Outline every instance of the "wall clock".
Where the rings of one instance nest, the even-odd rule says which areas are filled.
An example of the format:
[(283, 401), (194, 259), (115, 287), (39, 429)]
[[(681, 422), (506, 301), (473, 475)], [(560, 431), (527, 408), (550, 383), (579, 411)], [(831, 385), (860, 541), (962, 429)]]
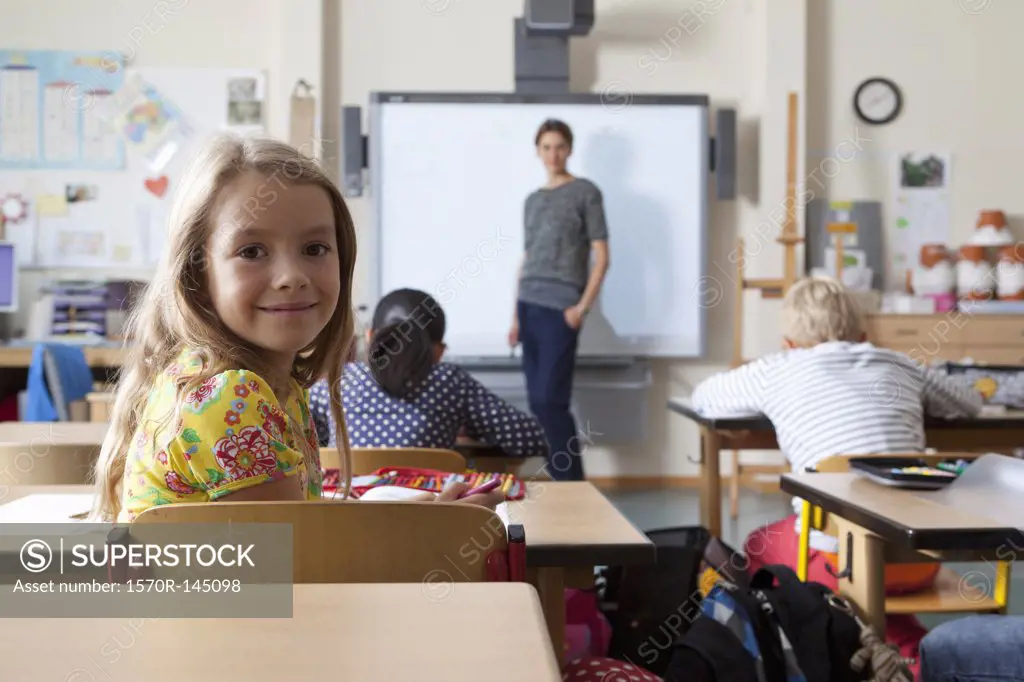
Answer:
[(901, 91), (893, 81), (885, 78), (876, 77), (866, 80), (858, 86), (853, 99), (854, 109), (860, 119), (869, 124), (878, 125), (886, 124), (894, 120), (900, 113), (903, 103)]

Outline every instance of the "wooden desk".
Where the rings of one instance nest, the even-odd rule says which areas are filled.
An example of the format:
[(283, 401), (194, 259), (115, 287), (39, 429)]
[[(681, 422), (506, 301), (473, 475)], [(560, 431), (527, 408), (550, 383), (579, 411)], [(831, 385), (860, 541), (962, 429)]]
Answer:
[(287, 679), (392, 680), (400, 681), (475, 682), (481, 679), (511, 682), (529, 680), (560, 682), (561, 674), (547, 635), (536, 592), (529, 585), (501, 583), (460, 583), (443, 602), (427, 599), (420, 584), (295, 585), (292, 619), (4, 619), (0, 625), (0, 637), (8, 653), (0, 657), (0, 678), (7, 680), (127, 681), (178, 682), (183, 673), (168, 652), (209, 652), (213, 658), (191, 664), (189, 678), (198, 682), (222, 682), (226, 679), (274, 682)]
[(626, 565), (649, 564), (655, 562), (655, 548), (652, 542), (614, 507), (603, 494), (588, 482), (527, 482), (527, 495), (523, 500), (504, 503), (499, 506), (499, 515), (509, 523), (523, 524), (525, 531), (528, 567), (531, 581), (538, 589), (555, 650), (561, 652), (564, 639), (565, 614), (564, 591), (567, 587), (588, 587), (593, 585), (593, 567), (601, 565)]
[(77, 422), (0, 422), (0, 443), (21, 444), (44, 444), (101, 445), (109, 428), (109, 423)]
[[(593, 585), (593, 567), (603, 565), (648, 565), (655, 561), (655, 545), (624, 516), (592, 484), (585, 482), (546, 482), (527, 482), (527, 496), (522, 500), (499, 505), (499, 515), (508, 523), (522, 524), (525, 531), (529, 579), (537, 588), (555, 649), (561, 655), (565, 621), (564, 592), (565, 587), (588, 587)], [(9, 488), (7, 496), (0, 502), (8, 502), (28, 494), (89, 493), (91, 486), (21, 486)], [(467, 538), (467, 546), (488, 547), (491, 529), (482, 528), (479, 537)]]
[[(989, 486), (963, 490), (923, 491), (902, 490), (874, 483), (855, 473), (804, 473), (782, 475), (782, 490), (819, 506), (836, 521), (840, 548), (839, 571), (852, 565), (852, 575), (839, 581), (839, 591), (857, 604), (878, 632), (883, 632), (885, 611), (884, 564), (904, 561), (953, 560), (979, 560), (990, 556), (995, 560), (1006, 561), (1013, 553), (1007, 549), (1024, 547), (1024, 533), (1015, 526), (1024, 515), (1024, 502), (1018, 492), (1001, 491)], [(961, 584), (959, 588), (964, 598), (971, 598), (964, 591), (975, 586)]]
[[(82, 349), (89, 367), (100, 368), (116, 368), (121, 366), (125, 353), (123, 347), (113, 346), (83, 346)], [(27, 345), (10, 346), (0, 345), (0, 368), (29, 368), (33, 352), (33, 346)]]
[[(10, 346), (0, 344), (0, 396), (13, 395), (26, 388), (28, 372), (34, 348), (29, 345), (20, 345)], [(99, 347), (82, 347), (87, 362), (93, 371), (94, 378), (107, 382), (115, 370), (123, 364), (124, 352), (122, 348), (114, 346), (103, 346)]]
[[(693, 421), (699, 425), (701, 436), (701, 523), (715, 536), (721, 536), (721, 493), (720, 460), (722, 450), (762, 449), (767, 450), (779, 449), (773, 427), (769, 419), (763, 416), (708, 417), (698, 412), (687, 399), (674, 398), (668, 401), (668, 409)], [(1024, 446), (1024, 412), (1009, 412), (1004, 415), (965, 419), (945, 420), (927, 417), (925, 424), (926, 445), (939, 450), (962, 451), (978, 451), (1007, 449)]]
[[(77, 422), (0, 422), (0, 442), (29, 443), (33, 441), (89, 445), (93, 444), (97, 445), (101, 444), (109, 427), (109, 415), (101, 421)], [(501, 451), (481, 443), (462, 440), (453, 448), (473, 463), (482, 471), (508, 472), (516, 475), (527, 458), (505, 456)], [(97, 405), (105, 406), (109, 404), (110, 394), (102, 393), (90, 393), (89, 397), (93, 414), (97, 414)]]

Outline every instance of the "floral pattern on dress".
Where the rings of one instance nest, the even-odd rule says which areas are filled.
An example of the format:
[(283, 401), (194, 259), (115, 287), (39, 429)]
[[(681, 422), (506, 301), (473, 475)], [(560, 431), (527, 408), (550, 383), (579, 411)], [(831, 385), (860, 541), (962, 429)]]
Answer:
[(286, 427), (286, 421), (284, 416), (276, 406), (273, 407), (263, 400), (260, 400), (257, 406), (257, 410), (263, 418), (263, 427), (268, 434), (274, 439), (278, 441), (283, 441)]
[(201, 414), (210, 406), (216, 404), (221, 395), (224, 386), (226, 382), (224, 374), (219, 374), (204, 381), (197, 387), (186, 395), (185, 400), (185, 408), (190, 411), (196, 414)]
[(322, 494), (319, 448), (314, 424), (307, 405), (308, 394), (294, 381), (285, 404), (279, 404), (265, 381), (249, 370), (233, 370), (204, 378), (197, 387), (184, 393), (178, 388), (184, 381), (198, 377), (205, 369), (200, 355), (186, 351), (156, 381), (133, 440), (122, 488), (122, 511), (119, 521), (132, 521), (148, 507), (174, 503), (211, 501), (245, 487), (295, 475), (307, 499), (319, 499)]
[(165, 476), (165, 484), (168, 489), (176, 493), (187, 495), (194, 492), (193, 488), (184, 481), (176, 472), (170, 471)]
[(223, 469), (228, 480), (236, 480), (270, 473), (276, 470), (278, 461), (271, 450), (267, 433), (258, 427), (250, 426), (242, 429), (238, 434), (231, 434), (219, 440), (212, 448), (218, 465)]

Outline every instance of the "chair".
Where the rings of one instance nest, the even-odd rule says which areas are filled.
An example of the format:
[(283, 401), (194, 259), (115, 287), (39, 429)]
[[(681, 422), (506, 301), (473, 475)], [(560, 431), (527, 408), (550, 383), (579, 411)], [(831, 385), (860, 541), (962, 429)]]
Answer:
[(88, 407), (88, 420), (94, 422), (109, 422), (111, 419), (111, 411), (114, 399), (114, 393), (106, 391), (95, 391), (87, 394), (86, 400)]
[(149, 508), (139, 515), (129, 528), (133, 539), (145, 538), (149, 528), (158, 524), (288, 524), (292, 525), (293, 583), (336, 583), (437, 582), (473, 582), (503, 580), (525, 581), (525, 548), (521, 525), (507, 527), (495, 512), (479, 506), (449, 503), (372, 502), (361, 501), (333, 502), (304, 501), (298, 502), (225, 502), (162, 505)]
[[(467, 463), (463, 456), (452, 450), (428, 448), (352, 448), (352, 475), (367, 475), (383, 467), (408, 467), (432, 469), (444, 472), (459, 473), (466, 471)], [(337, 448), (320, 448), (321, 467), (325, 469), (340, 469), (341, 462)]]
[[(931, 588), (917, 592), (886, 597), (885, 612), (889, 614), (986, 612), (1005, 613), (1007, 608), (1011, 561), (996, 562), (996, 578), (991, 598), (983, 591), (964, 582), (964, 577), (953, 570), (945, 567), (941, 568)], [(810, 529), (815, 529), (836, 537), (837, 533), (835, 526), (822, 510), (804, 500), (801, 513), (801, 532), (798, 557), (797, 574), (800, 579), (806, 581), (808, 572)], [(849, 471), (849, 459), (869, 456), (888, 457), (905, 456), (919, 458), (933, 464), (948, 459), (976, 459), (979, 453), (946, 453), (930, 455), (911, 453), (906, 455), (890, 454), (866, 455), (840, 455), (829, 457), (819, 462), (814, 469), (822, 473), (843, 473)], [(920, 555), (921, 561), (935, 561), (932, 557)]]
[(28, 375), (27, 390), (27, 413), (21, 416), (22, 421), (71, 421), (71, 409), (82, 410), (76, 403), (85, 400), (87, 394), (92, 391), (93, 382), (92, 371), (81, 348), (57, 343), (45, 343), (34, 346)]
[(41, 485), (80, 485), (89, 483), (92, 471), (101, 449), (95, 445), (57, 444), (48, 441), (42, 436), (29, 442), (14, 444), (0, 444), (0, 486)]

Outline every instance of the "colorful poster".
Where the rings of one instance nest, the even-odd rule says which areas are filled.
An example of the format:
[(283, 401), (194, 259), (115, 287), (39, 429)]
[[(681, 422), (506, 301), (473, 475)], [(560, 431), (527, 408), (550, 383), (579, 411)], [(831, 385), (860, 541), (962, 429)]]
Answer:
[(111, 124), (96, 115), (97, 109), (121, 87), (124, 81), (124, 65), (121, 56), (112, 53), (65, 51), (0, 50), (0, 169), (67, 169), (118, 170), (124, 167), (124, 148)]
[(131, 147), (144, 157), (150, 169), (155, 172), (161, 171), (180, 148), (191, 132), (178, 108), (136, 73), (124, 85), (121, 90), (104, 103), (101, 114), (112, 122), (114, 129), (120, 133)]
[(926, 244), (948, 244), (950, 240), (950, 216), (951, 156), (946, 153), (904, 153), (898, 155), (895, 176), (893, 211), (890, 219), (889, 272), (888, 290), (905, 291), (908, 274), (918, 265), (921, 247)]

